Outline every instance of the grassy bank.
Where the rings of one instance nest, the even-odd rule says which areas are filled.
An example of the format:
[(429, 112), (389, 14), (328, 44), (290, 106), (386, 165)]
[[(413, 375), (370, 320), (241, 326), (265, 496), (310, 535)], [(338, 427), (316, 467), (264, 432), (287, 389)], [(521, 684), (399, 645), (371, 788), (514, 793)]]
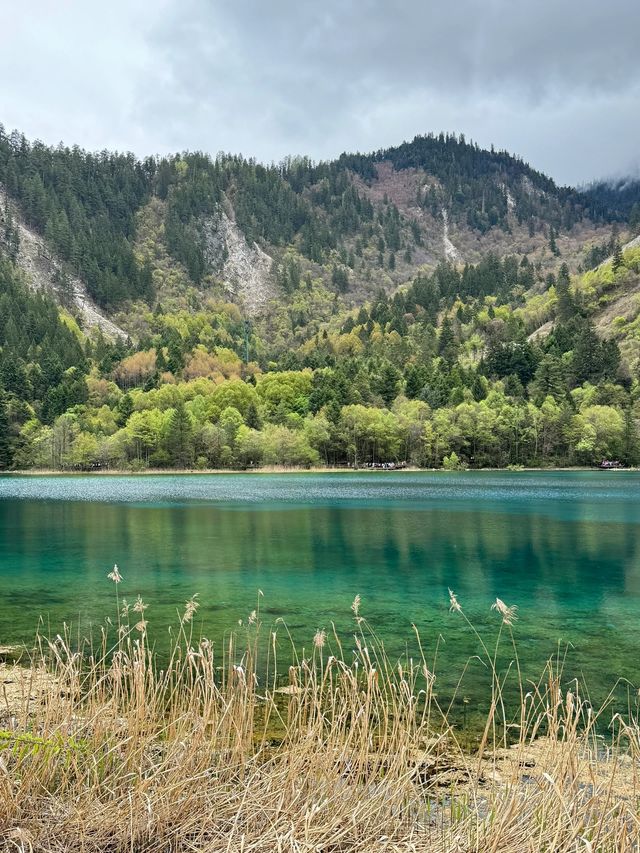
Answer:
[[(39, 636), (23, 668), (5, 665), (0, 747), (0, 849), (8, 851), (168, 851), (482, 851), (635, 851), (640, 837), (638, 814), (640, 731), (634, 719), (614, 717), (606, 739), (599, 733), (609, 709), (594, 711), (576, 686), (563, 684), (561, 668), (551, 662), (537, 684), (520, 684), (520, 704), (509, 709), (503, 701), (505, 678), (518, 678), (518, 655), (512, 632), (515, 610), (496, 600), (496, 645), (486, 646), (452, 593), (451, 608), (475, 636), (491, 682), (491, 702), (475, 749), (461, 741), (447, 708), (439, 704), (437, 666), (423, 657), (392, 661), (361, 612), (358, 597), (353, 604), (353, 645), (344, 650), (337, 636), (318, 631), (307, 655), (288, 648), (293, 660), (283, 686), (278, 656), (287, 628), (281, 623), (266, 631), (257, 608), (222, 649), (192, 635), (197, 599), (190, 600), (177, 618), (170, 660), (158, 660), (147, 635), (144, 602), (123, 603), (95, 641), (72, 638), (68, 632), (49, 639)], [(513, 664), (507, 673), (496, 670), (497, 651), (505, 642), (513, 651)]]

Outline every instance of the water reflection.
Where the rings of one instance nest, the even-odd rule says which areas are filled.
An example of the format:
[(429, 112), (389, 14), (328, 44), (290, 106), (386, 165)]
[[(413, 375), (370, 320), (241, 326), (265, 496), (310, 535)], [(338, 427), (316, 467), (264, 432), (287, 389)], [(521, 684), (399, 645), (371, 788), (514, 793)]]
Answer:
[[(202, 604), (198, 629), (216, 640), (254, 608), (258, 588), (264, 590), (267, 621), (283, 616), (297, 642), (308, 646), (316, 629), (335, 623), (347, 642), (353, 627), (349, 606), (356, 592), (363, 596), (363, 610), (394, 655), (415, 647), (410, 624), (419, 626), (431, 655), (442, 633), (440, 684), (451, 688), (468, 656), (477, 652), (477, 643), (458, 617), (448, 613), (447, 588), (454, 588), (471, 620), (484, 632), (494, 636), (498, 619), (488, 608), (496, 596), (519, 605), (521, 617), (516, 629), (525, 674), (535, 676), (560, 641), (573, 643), (566, 675), (583, 674), (592, 686), (604, 689), (615, 675), (640, 680), (640, 642), (632, 629), (640, 613), (640, 514), (636, 497), (639, 478), (619, 477), (614, 483), (577, 475), (544, 475), (515, 478), (511, 475), (467, 476), (448, 479), (415, 476), (390, 478), (252, 478), (247, 501), (246, 478), (215, 480), (214, 496), (201, 482), (183, 478), (185, 493), (198, 492), (189, 502), (180, 491), (180, 478), (134, 480), (133, 504), (112, 500), (103, 480), (64, 479), (63, 499), (42, 500), (47, 488), (59, 495), (60, 480), (30, 480), (25, 486), (0, 482), (0, 643), (23, 641), (32, 635), (38, 615), (44, 613), (54, 627), (72, 619), (84, 629), (113, 613), (115, 598), (105, 575), (116, 561), (125, 579), (119, 591), (130, 599), (140, 592), (150, 605), (147, 615), (159, 642), (186, 598), (198, 591)], [(480, 693), (487, 673), (474, 664), (467, 677), (464, 690)], [(234, 500), (233, 482), (242, 494)]]

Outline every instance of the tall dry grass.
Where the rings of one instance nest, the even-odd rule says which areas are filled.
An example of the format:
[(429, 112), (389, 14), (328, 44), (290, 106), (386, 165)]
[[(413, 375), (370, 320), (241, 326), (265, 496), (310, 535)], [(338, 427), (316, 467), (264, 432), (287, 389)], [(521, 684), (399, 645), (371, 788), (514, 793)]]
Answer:
[[(355, 599), (353, 606), (355, 655), (344, 655), (338, 635), (317, 631), (309, 656), (293, 658), (284, 690), (279, 679), (276, 634), (262, 626), (258, 607), (249, 618), (241, 645), (235, 636), (220, 651), (205, 639), (194, 640), (192, 626), (198, 600), (191, 599), (177, 624), (169, 658), (160, 659), (149, 645), (144, 602), (118, 602), (118, 623), (82, 645), (66, 631), (51, 640), (39, 636), (19, 693), (0, 731), (0, 849), (4, 851), (291, 851), (553, 851), (636, 850), (640, 839), (637, 772), (640, 749), (640, 731), (635, 720), (615, 718), (608, 741), (597, 732), (597, 715), (575, 689), (563, 690), (561, 673), (551, 662), (539, 684), (522, 685), (520, 708), (508, 709), (504, 700), (504, 676), (494, 665), (500, 642), (513, 644), (514, 672), (519, 668), (512, 629), (516, 611), (496, 601), (500, 625), (494, 648), (475, 634), (492, 678), (492, 699), (478, 750), (463, 750), (434, 689), (438, 679), (422, 653), (415, 660), (391, 661)], [(42, 696), (35, 693), (35, 681), (45, 669), (49, 680)], [(467, 618), (454, 594), (450, 604), (457, 618)]]

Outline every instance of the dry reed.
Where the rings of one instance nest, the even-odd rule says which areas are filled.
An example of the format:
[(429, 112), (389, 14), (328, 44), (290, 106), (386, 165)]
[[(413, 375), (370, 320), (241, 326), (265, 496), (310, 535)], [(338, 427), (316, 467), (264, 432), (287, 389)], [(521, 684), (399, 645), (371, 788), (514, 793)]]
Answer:
[[(494, 665), (501, 636), (510, 636), (517, 670), (517, 652), (511, 631), (516, 611), (498, 600), (495, 607), (503, 619), (493, 653), (476, 634), (492, 678), (492, 700), (478, 751), (464, 751), (434, 690), (435, 676), (424, 656), (393, 663), (362, 613), (360, 597), (353, 602), (355, 656), (347, 661), (335, 632), (316, 631), (309, 657), (294, 657), (284, 689), (277, 678), (277, 636), (261, 626), (259, 607), (250, 615), (241, 647), (236, 636), (219, 653), (209, 641), (192, 639), (196, 597), (186, 602), (168, 658), (160, 660), (149, 645), (143, 600), (131, 606), (119, 600), (116, 637), (103, 630), (97, 642), (73, 643), (68, 629), (54, 639), (39, 638), (28, 669), (0, 731), (0, 851), (150, 852), (285, 851), (337, 853), (344, 851), (637, 851), (640, 837), (637, 776), (640, 731), (634, 719), (615, 717), (606, 747), (597, 730), (598, 715), (575, 689), (563, 691), (561, 674), (551, 662), (539, 684), (522, 686), (520, 708), (510, 717), (503, 698), (504, 678)], [(47, 690), (34, 694), (33, 674), (47, 670)], [(457, 619), (467, 617), (453, 592), (450, 603)]]

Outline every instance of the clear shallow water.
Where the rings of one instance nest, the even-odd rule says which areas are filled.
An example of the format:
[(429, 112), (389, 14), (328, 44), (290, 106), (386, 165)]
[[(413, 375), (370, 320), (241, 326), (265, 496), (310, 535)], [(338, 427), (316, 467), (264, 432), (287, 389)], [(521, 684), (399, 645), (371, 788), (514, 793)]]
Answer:
[[(0, 644), (28, 641), (41, 614), (56, 634), (65, 619), (84, 630), (115, 614), (114, 588), (105, 575), (117, 561), (124, 579), (118, 591), (131, 602), (139, 592), (150, 605), (146, 616), (160, 645), (187, 597), (199, 592), (198, 632), (218, 641), (255, 607), (258, 588), (264, 591), (261, 607), (266, 624), (283, 617), (297, 643), (309, 647), (315, 630), (335, 623), (349, 650), (353, 623), (350, 605), (356, 593), (362, 595), (362, 611), (394, 655), (416, 650), (411, 624), (419, 628), (430, 657), (441, 635), (437, 669), (442, 692), (449, 693), (478, 644), (457, 615), (448, 613), (447, 586), (454, 589), (471, 621), (490, 639), (495, 637), (499, 617), (488, 608), (496, 596), (520, 606), (516, 636), (525, 676), (538, 676), (548, 656), (569, 642), (565, 678), (584, 676), (597, 702), (620, 676), (640, 685), (640, 475), (631, 472), (431, 473), (378, 473), (356, 474), (227, 475), (103, 477), (0, 477)], [(470, 697), (472, 710), (485, 700), (489, 681), (485, 667), (472, 660), (459, 693)]]

